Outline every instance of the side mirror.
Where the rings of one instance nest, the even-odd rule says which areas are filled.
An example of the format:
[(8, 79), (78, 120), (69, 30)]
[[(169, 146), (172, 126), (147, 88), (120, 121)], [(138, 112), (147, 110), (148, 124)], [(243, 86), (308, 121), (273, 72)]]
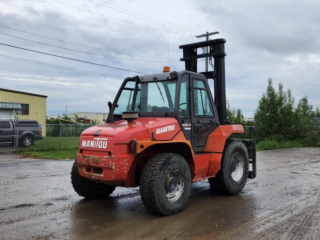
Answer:
[(106, 123), (114, 123), (114, 116), (112, 103), (110, 101), (108, 102), (109, 112), (108, 117), (106, 121)]

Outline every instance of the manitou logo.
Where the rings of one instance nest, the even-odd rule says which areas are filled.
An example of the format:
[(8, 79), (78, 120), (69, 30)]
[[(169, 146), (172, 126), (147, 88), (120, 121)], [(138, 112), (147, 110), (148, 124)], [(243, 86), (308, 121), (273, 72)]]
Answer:
[(160, 128), (157, 128), (156, 130), (156, 134), (159, 134), (167, 132), (172, 131), (175, 129), (175, 125), (171, 125), (169, 126), (164, 127)]
[(92, 140), (82, 140), (82, 147), (98, 148), (102, 149), (106, 149), (107, 147), (107, 140), (109, 139), (105, 138), (95, 138)]

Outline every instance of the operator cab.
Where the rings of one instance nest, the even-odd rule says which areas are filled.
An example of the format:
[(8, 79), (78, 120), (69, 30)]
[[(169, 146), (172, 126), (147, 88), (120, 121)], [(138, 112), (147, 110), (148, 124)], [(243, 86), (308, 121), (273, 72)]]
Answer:
[[(185, 71), (175, 72), (167, 72), (163, 73), (139, 76), (125, 79), (119, 91), (113, 104), (109, 103), (109, 115), (106, 123), (112, 123), (116, 120), (120, 120), (125, 119), (131, 122), (137, 117), (172, 118), (177, 119), (185, 136), (192, 144), (193, 152), (203, 152), (206, 144), (208, 135), (221, 124), (229, 124), (226, 120), (226, 114), (225, 63), (224, 59), (226, 55), (224, 49), (225, 39), (216, 39), (207, 41), (184, 45), (178, 47), (183, 49), (183, 56), (180, 60), (185, 62)], [(214, 60), (213, 71), (198, 73), (197, 64), (197, 59), (206, 57)], [(209, 87), (207, 79), (214, 79), (214, 101)], [(208, 52), (204, 54), (198, 54), (198, 48), (208, 47)], [(122, 117), (129, 115), (129, 118)]]
[(123, 113), (137, 113), (138, 118), (176, 118), (186, 138), (191, 141), (194, 151), (199, 152), (204, 151), (205, 146), (208, 134), (219, 126), (219, 121), (210, 89), (206, 78), (201, 74), (189, 71), (182, 71), (178, 72), (167, 72), (163, 73), (139, 76), (125, 79), (115, 99), (113, 106), (114, 119), (115, 121), (124, 119)]

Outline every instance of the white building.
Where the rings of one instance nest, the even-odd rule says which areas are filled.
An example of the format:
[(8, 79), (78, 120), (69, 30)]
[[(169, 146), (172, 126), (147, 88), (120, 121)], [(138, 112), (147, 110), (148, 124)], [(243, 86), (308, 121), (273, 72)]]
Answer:
[(104, 113), (86, 112), (74, 112), (76, 113), (71, 113), (65, 114), (69, 117), (73, 119), (74, 119), (76, 116), (78, 120), (82, 120), (89, 119), (95, 121), (96, 121), (96, 123), (100, 124), (106, 121), (107, 117), (108, 117), (108, 113)]

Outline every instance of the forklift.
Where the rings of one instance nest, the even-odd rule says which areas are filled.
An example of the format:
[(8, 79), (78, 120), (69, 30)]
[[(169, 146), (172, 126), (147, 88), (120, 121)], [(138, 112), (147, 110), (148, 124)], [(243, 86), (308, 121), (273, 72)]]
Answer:
[[(79, 195), (89, 199), (107, 197), (114, 191), (117, 186), (128, 187), (135, 187), (139, 186), (142, 202), (150, 212), (160, 215), (169, 215), (177, 213), (184, 209), (189, 199), (191, 183), (208, 179), (211, 189), (225, 194), (235, 195), (241, 192), (245, 186), (248, 178), (252, 179), (256, 177), (256, 135), (254, 127), (244, 127), (240, 125), (233, 125), (228, 122), (226, 116), (225, 57), (225, 39), (216, 39), (207, 41), (179, 46), (183, 51), (183, 56), (180, 60), (185, 62), (185, 71), (171, 71), (167, 66), (162, 73), (144, 75), (129, 77), (124, 80), (113, 102), (108, 103), (109, 113), (106, 123), (86, 129), (79, 138), (79, 150), (71, 172), (71, 181), (74, 189)], [(197, 60), (208, 57), (214, 70), (206, 72), (197, 72)], [(198, 54), (198, 49), (208, 47), (208, 53)], [(209, 79), (213, 81), (214, 90), (213, 95), (208, 83)], [(212, 57), (215, 63), (211, 63)]]

